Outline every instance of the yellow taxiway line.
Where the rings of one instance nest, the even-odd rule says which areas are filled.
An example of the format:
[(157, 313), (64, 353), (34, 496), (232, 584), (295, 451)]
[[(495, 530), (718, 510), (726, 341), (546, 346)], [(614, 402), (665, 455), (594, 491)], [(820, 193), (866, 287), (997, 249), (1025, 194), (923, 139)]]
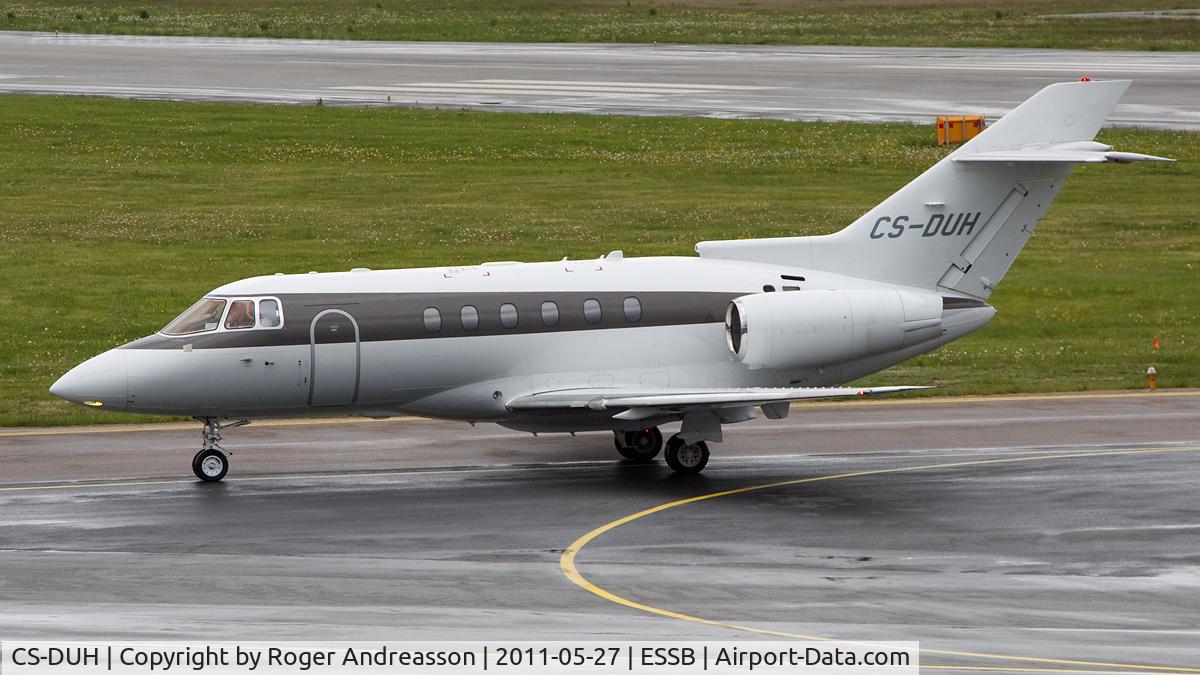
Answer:
[[(847, 400), (793, 402), (792, 408), (798, 410), (816, 407), (825, 408), (900, 405), (947, 405), (971, 403), (995, 403), (1029, 401), (1163, 398), (1186, 397), (1200, 397), (1200, 390), (1170, 390), (1115, 392), (1082, 392), (961, 396), (910, 398), (858, 398)], [(193, 430), (198, 428), (198, 422), (160, 422), (131, 425), (114, 425), (100, 424), (89, 426), (0, 430), (0, 438), (17, 437), (124, 433)], [(361, 417), (342, 417), (262, 420), (253, 422), (254, 427), (281, 427), (315, 425), (339, 425), (408, 422), (422, 421), (426, 418), (407, 416), (397, 416), (380, 419)]]
[[(826, 481), (933, 470), (1126, 455), (1157, 454), (1200, 451), (1200, 446), (1055, 453), (1041, 455), (964, 461), (859, 471), (768, 483), (706, 494), (661, 504), (606, 523), (579, 537), (564, 550), (560, 558), (560, 569), (567, 579), (587, 591), (610, 602), (644, 612), (683, 621), (761, 635), (802, 640), (832, 641), (836, 638), (760, 628), (708, 619), (649, 605), (618, 595), (591, 582), (579, 571), (576, 561), (581, 550), (590, 543), (606, 533), (633, 522), (670, 509), (728, 496)], [(1081, 667), (1126, 673), (1133, 671), (1151, 673), (1200, 673), (1200, 668), (1188, 668), (1021, 656), (940, 649), (922, 648), (920, 653), (933, 655), (967, 657), (989, 661)], [(1091, 670), (1071, 670), (1006, 666), (996, 670), (1031, 672), (1096, 672)], [(933, 667), (954, 670), (982, 670), (986, 667), (926, 665), (922, 668)]]

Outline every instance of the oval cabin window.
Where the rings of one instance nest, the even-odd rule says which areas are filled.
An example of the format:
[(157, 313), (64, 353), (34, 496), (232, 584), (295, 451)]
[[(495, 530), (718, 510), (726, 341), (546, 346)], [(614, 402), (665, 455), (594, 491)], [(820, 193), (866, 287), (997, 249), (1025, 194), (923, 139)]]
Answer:
[(424, 325), (427, 332), (434, 333), (440, 331), (441, 325), (441, 320), (440, 311), (434, 307), (429, 307), (424, 309), (423, 316)]
[(542, 319), (545, 326), (550, 327), (558, 326), (559, 320), (559, 310), (557, 304), (552, 301), (546, 301), (542, 303), (541, 309)]
[(642, 309), (640, 301), (637, 297), (628, 297), (624, 299), (623, 305), (625, 317), (629, 322), (639, 322), (642, 314)]
[(599, 301), (595, 299), (586, 299), (583, 305), (583, 310), (585, 321), (590, 324), (598, 324), (602, 319), (602, 309)]
[(460, 319), (463, 329), (468, 331), (475, 330), (479, 325), (479, 315), (476, 307), (469, 305), (461, 307)]
[(499, 311), (501, 324), (504, 328), (509, 329), (516, 328), (518, 321), (518, 315), (516, 306), (510, 303), (506, 303), (501, 306)]

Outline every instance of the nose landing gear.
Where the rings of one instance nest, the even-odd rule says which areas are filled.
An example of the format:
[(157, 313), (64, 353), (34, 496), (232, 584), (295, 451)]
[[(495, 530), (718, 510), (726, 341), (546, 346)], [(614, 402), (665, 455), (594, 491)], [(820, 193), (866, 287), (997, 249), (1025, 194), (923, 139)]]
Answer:
[(192, 469), (195, 476), (205, 482), (219, 482), (226, 476), (229, 466), (228, 458), (218, 444), (222, 437), (220, 431), (224, 428), (242, 426), (250, 423), (247, 419), (231, 423), (222, 424), (218, 418), (206, 417), (200, 419), (204, 425), (202, 433), (202, 448), (192, 459)]

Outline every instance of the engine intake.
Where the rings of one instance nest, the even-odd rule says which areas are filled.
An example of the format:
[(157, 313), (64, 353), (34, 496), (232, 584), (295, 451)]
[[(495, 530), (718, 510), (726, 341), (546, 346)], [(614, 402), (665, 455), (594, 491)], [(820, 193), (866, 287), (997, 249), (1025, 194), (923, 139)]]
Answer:
[(822, 366), (903, 349), (942, 336), (942, 298), (936, 294), (884, 289), (880, 290), (812, 290), (756, 293), (731, 300), (726, 313), (726, 343), (734, 358), (752, 369), (786, 369)]

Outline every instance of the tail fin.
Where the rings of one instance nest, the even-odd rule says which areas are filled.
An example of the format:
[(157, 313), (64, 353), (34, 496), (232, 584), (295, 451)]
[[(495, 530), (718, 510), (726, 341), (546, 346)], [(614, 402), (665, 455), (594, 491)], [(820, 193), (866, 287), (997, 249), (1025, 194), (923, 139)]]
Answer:
[(705, 242), (695, 248), (702, 257), (747, 260), (823, 270), (928, 289), (942, 289), (986, 299), (1003, 277), (1077, 162), (1122, 162), (1163, 159), (1151, 156), (1117, 152), (1092, 140), (1130, 84), (1126, 81), (1082, 81), (1049, 85), (840, 232), (824, 236)]

